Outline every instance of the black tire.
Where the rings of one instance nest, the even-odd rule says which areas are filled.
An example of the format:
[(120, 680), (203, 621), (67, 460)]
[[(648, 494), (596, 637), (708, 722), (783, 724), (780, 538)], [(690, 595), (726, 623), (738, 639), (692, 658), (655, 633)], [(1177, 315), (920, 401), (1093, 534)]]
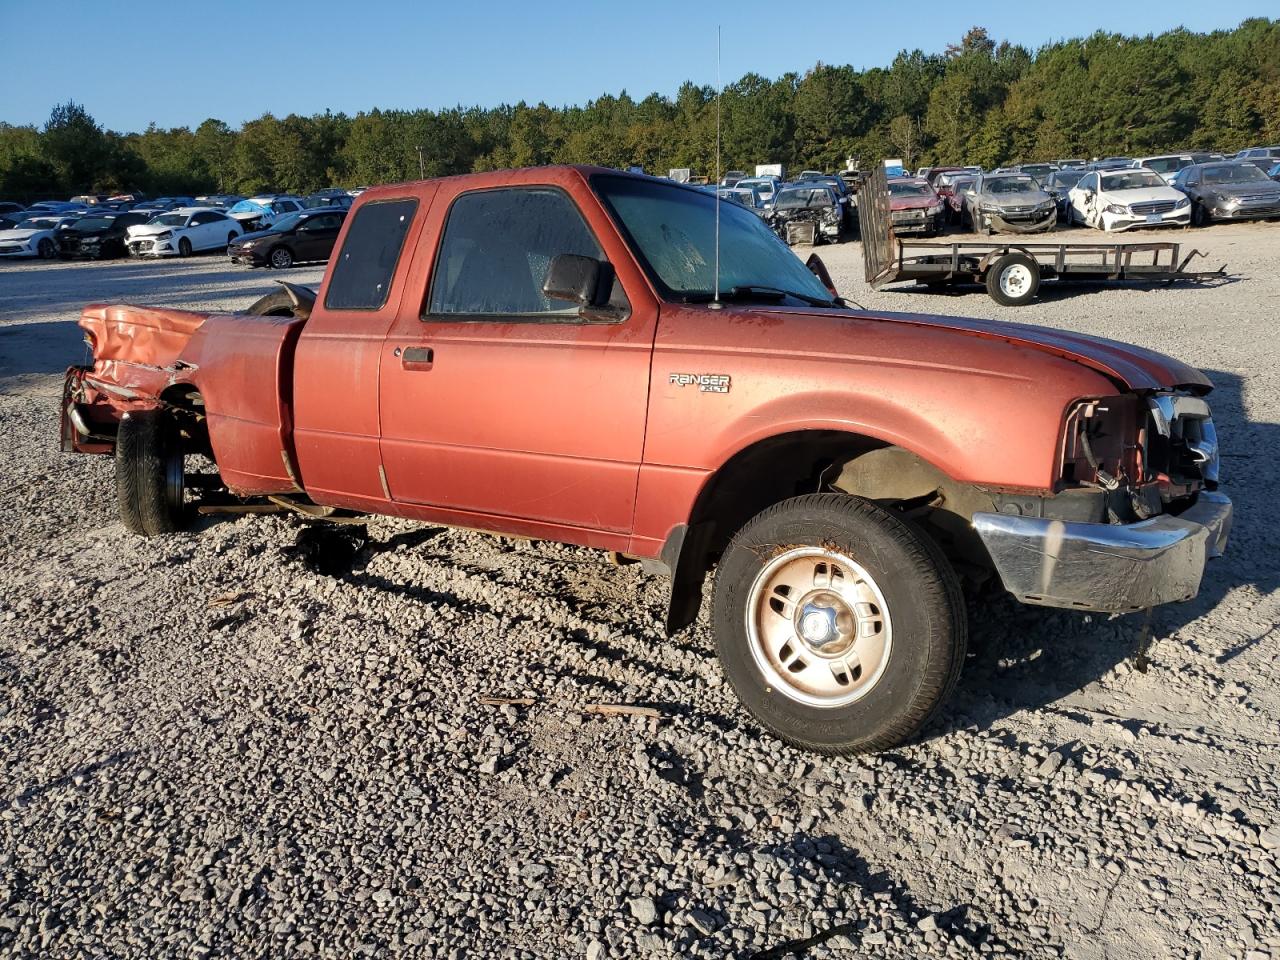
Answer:
[(37, 245), (37, 254), (42, 259), (48, 260), (56, 258), (60, 253), (57, 246), (50, 238), (46, 237), (40, 239)]
[(227, 247), (230, 247), (240, 235), (234, 232), (229, 232), (227, 239)]
[(125, 527), (133, 533), (144, 536), (157, 536), (185, 529), (187, 517), (184, 501), (184, 460), (179, 432), (173, 418), (162, 411), (152, 410), (129, 413), (120, 421), (115, 452), (115, 472), (118, 509)]
[(268, 255), (268, 264), (275, 269), (288, 269), (293, 265), (294, 259), (291, 250), (284, 246), (278, 246), (272, 249)]
[(191, 242), (186, 236), (179, 239), (178, 246), (178, 252), (180, 257), (188, 257), (192, 255), (193, 249)]
[[(1001, 305), (1010, 306), (1024, 305), (1035, 299), (1040, 283), (1040, 269), (1036, 261), (1026, 254), (1014, 252), (1001, 256), (988, 268), (985, 279), (986, 289), (991, 298)], [(1010, 275), (1006, 284), (1001, 281), (1006, 274)], [(1015, 279), (1021, 282), (1015, 286)]]
[(1193, 200), (1191, 214), (1191, 225), (1195, 227), (1202, 227), (1207, 225), (1210, 219), (1203, 205)]
[(290, 317), (295, 316), (294, 303), (287, 291), (280, 289), (260, 298), (247, 308), (246, 313), (261, 316)]
[[(762, 726), (785, 741), (804, 749), (832, 755), (887, 750), (916, 736), (951, 693), (964, 661), (967, 633), (964, 607), (957, 578), (936, 545), (901, 518), (864, 499), (841, 494), (815, 494), (787, 500), (763, 511), (738, 532), (722, 558), (716, 575), (712, 617), (717, 651), (724, 673), (741, 702)], [(817, 706), (801, 702), (770, 680), (758, 663), (747, 624), (754, 586), (769, 564), (795, 546), (832, 550), (861, 566), (882, 592), (892, 638), (882, 667), (858, 698), (844, 705)]]

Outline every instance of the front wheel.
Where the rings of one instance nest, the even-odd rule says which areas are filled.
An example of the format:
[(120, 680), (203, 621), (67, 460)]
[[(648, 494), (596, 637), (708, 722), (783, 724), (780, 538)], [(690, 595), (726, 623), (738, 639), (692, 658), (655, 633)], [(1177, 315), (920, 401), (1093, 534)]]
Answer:
[(1204, 227), (1208, 222), (1208, 215), (1203, 205), (1197, 202), (1192, 201), (1191, 224), (1196, 227)]
[(1009, 306), (1023, 305), (1033, 300), (1037, 294), (1040, 283), (1040, 272), (1038, 263), (1028, 255), (1021, 253), (1009, 253), (997, 259), (988, 269), (985, 280), (987, 292), (998, 304)]
[(191, 256), (193, 249), (192, 245), (189, 239), (185, 237), (179, 239), (178, 248), (178, 252), (181, 257), (187, 257)]
[(890, 749), (910, 739), (925, 725), (952, 690), (964, 658), (966, 635), (964, 609), (955, 575), (935, 545), (905, 521), (868, 500), (840, 494), (818, 494), (786, 500), (757, 515), (735, 537), (720, 562), (716, 576), (713, 612), (717, 650), (724, 672), (740, 701), (767, 730), (793, 745), (820, 753), (843, 754)]
[(177, 424), (171, 416), (158, 409), (128, 413), (119, 423), (115, 453), (115, 475), (118, 509), (125, 527), (133, 533), (144, 536), (155, 536), (179, 531), (186, 526), (185, 489), (185, 460)]
[(37, 254), (42, 259), (54, 259), (58, 253), (57, 245), (49, 238), (45, 237), (40, 239), (37, 245)]
[(293, 262), (293, 256), (290, 250), (286, 247), (280, 246), (271, 251), (269, 258), (270, 266), (276, 269), (286, 269), (292, 266)]

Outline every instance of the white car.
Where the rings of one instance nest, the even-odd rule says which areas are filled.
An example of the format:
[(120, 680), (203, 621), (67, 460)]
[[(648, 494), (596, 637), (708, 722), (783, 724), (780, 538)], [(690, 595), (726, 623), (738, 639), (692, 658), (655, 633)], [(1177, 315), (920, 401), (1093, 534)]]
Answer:
[(1197, 161), (1189, 154), (1175, 154), (1173, 155), (1159, 155), (1135, 159), (1131, 166), (1135, 169), (1151, 169), (1159, 175), (1169, 184), (1179, 170), (1186, 166), (1191, 165)]
[(130, 254), (140, 256), (187, 256), (198, 251), (224, 249), (244, 232), (240, 224), (221, 210), (204, 207), (186, 207), (160, 214), (144, 224), (128, 227), (126, 245)]
[(268, 228), (280, 217), (305, 209), (302, 198), (292, 195), (259, 195), (236, 203), (226, 211), (229, 216), (237, 220), (246, 231), (255, 231)]
[(80, 216), (53, 216), (29, 218), (16, 227), (0, 231), (0, 257), (39, 257), (43, 259), (57, 258), (59, 249), (55, 234), (60, 225), (76, 221)]
[(1092, 171), (1083, 176), (1069, 192), (1067, 214), (1068, 220), (1108, 231), (1121, 231), (1137, 227), (1172, 226), (1190, 226), (1191, 202), (1186, 195), (1170, 186), (1154, 171), (1147, 169), (1123, 169), (1116, 171)]

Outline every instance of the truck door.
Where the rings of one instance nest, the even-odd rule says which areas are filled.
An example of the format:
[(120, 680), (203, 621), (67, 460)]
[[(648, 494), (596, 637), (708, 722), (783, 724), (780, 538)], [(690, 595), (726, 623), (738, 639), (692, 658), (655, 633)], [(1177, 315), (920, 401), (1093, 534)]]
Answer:
[(293, 382), (293, 441), (300, 484), (319, 503), (356, 509), (382, 510), (386, 502), (378, 449), (378, 369), (380, 352), (404, 294), (406, 270), (399, 270), (403, 250), (411, 250), (435, 188), (428, 184), (406, 185), (404, 195), (381, 196), (363, 203), (350, 219), (340, 247), (332, 259), (315, 308), (303, 328), (288, 376)]
[[(441, 237), (422, 273), (423, 300), (415, 310), (407, 299), (385, 342), (380, 365), (381, 454), (392, 500), (431, 507), (424, 513), (451, 522), (603, 545), (608, 539), (574, 534), (572, 530), (630, 532), (643, 442), (657, 304), (602, 210), (579, 179), (576, 184), (518, 184), (479, 190), (456, 185), (440, 190), (423, 235)], [(609, 319), (583, 319), (576, 304), (548, 299), (541, 291), (551, 259), (563, 253), (609, 260), (617, 270)], [(579, 190), (580, 204), (566, 187)]]

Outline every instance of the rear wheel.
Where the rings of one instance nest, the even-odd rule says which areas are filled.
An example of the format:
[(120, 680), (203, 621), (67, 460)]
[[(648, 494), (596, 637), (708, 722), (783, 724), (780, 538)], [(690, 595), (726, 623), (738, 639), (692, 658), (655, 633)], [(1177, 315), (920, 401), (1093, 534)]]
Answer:
[(718, 655), (729, 682), (744, 705), (765, 728), (792, 744), (822, 753), (839, 754), (889, 749), (915, 736), (951, 692), (963, 661), (967, 635), (957, 579), (935, 545), (903, 520), (867, 500), (839, 494), (819, 494), (787, 500), (760, 513), (739, 532), (723, 556), (716, 575), (713, 614)]
[(292, 266), (293, 262), (293, 256), (291, 252), (287, 247), (279, 246), (272, 250), (269, 256), (269, 262), (271, 266), (276, 269), (286, 269)]
[(189, 257), (192, 253), (193, 248), (189, 239), (185, 237), (181, 237), (178, 243), (178, 252), (181, 257)]
[(1028, 255), (1021, 253), (1009, 253), (997, 259), (988, 269), (985, 280), (987, 292), (997, 303), (1008, 306), (1022, 305), (1035, 299), (1040, 283), (1040, 273), (1038, 263)]
[(115, 452), (115, 475), (118, 507), (124, 526), (136, 535), (154, 536), (175, 532), (184, 528), (187, 522), (185, 503), (185, 460), (177, 424), (170, 415), (158, 410), (129, 413), (120, 421)]

